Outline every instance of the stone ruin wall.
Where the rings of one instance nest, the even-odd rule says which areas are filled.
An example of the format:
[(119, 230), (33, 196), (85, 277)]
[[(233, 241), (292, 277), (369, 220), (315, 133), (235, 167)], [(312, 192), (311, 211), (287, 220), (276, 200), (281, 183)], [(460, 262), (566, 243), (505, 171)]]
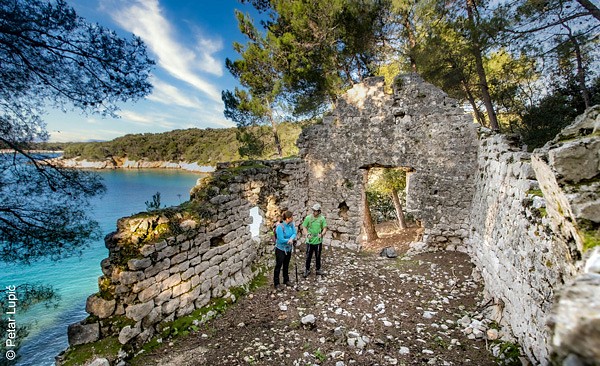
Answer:
[(384, 78), (372, 78), (355, 86), (339, 101), (333, 115), (325, 117), (323, 123), (305, 130), (298, 140), (301, 157), (306, 161), (309, 175), (308, 192), (313, 201), (319, 201), (328, 220), (329, 230), (324, 242), (355, 249), (360, 246), (363, 211), (364, 175), (371, 167), (402, 167), (410, 171), (408, 175), (406, 210), (421, 223), (424, 230), (423, 242), (429, 246), (453, 249), (463, 247), (469, 234), (469, 212), (474, 189), (477, 147), (476, 127), (457, 102), (415, 74), (396, 78), (393, 94), (384, 92)]
[[(503, 135), (481, 136), (479, 148), (479, 169), (471, 213), (471, 236), (469, 240), (469, 253), (483, 279), (492, 317), (500, 324), (506, 325), (525, 353), (534, 364), (546, 365), (552, 359), (561, 360), (570, 355), (583, 361), (600, 360), (600, 351), (596, 351), (600, 341), (600, 329), (588, 336), (591, 343), (580, 342), (584, 334), (579, 328), (600, 320), (600, 276), (596, 275), (596, 286), (585, 284), (579, 289), (574, 289), (579, 277), (589, 275), (583, 272), (584, 261), (594, 262), (593, 251), (584, 249), (584, 237), (597, 237), (600, 224), (600, 139), (593, 131), (600, 131), (600, 107), (595, 107), (562, 132), (557, 139), (531, 154), (521, 151), (521, 146)], [(578, 306), (560, 304), (563, 300), (568, 303), (575, 302)], [(593, 229), (581, 223), (586, 220), (590, 222)], [(557, 339), (557, 334), (561, 334), (563, 339)]]
[[(567, 296), (566, 305), (556, 304), (566, 285), (578, 280), (582, 270), (583, 242), (575, 224), (582, 211), (598, 219), (598, 182), (593, 182), (582, 200), (595, 202), (596, 206), (577, 209), (564, 204), (573, 202), (573, 192), (567, 192), (553, 163), (557, 154), (546, 151), (531, 155), (522, 151), (503, 136), (478, 136), (477, 128), (456, 102), (415, 75), (405, 75), (396, 80), (393, 94), (385, 94), (382, 79), (374, 78), (354, 87), (339, 102), (337, 110), (320, 124), (305, 130), (298, 140), (301, 158), (240, 164), (222, 164), (213, 175), (212, 183), (193, 189), (192, 202), (202, 203), (195, 208), (202, 219), (191, 218), (180, 212), (170, 216), (150, 215), (120, 219), (117, 232), (106, 238), (111, 255), (102, 264), (104, 276), (99, 281), (100, 293), (89, 297), (87, 308), (92, 317), (69, 328), (70, 344), (86, 343), (118, 332), (120, 343), (145, 342), (156, 332), (161, 323), (187, 314), (207, 304), (212, 297), (227, 296), (228, 288), (248, 283), (255, 274), (253, 264), (270, 257), (270, 245), (252, 239), (249, 230), (251, 207), (258, 206), (265, 221), (260, 230), (264, 234), (283, 206), (295, 212), (297, 219), (304, 216), (313, 203), (320, 202), (330, 228), (324, 243), (355, 249), (360, 247), (363, 208), (362, 199), (364, 173), (371, 167), (404, 167), (411, 171), (407, 186), (407, 211), (420, 221), (424, 231), (423, 240), (412, 247), (422, 250), (461, 250), (469, 252), (485, 285), (485, 291), (498, 322), (508, 326), (531, 360), (540, 364), (548, 364), (551, 343), (565, 355), (584, 352), (565, 345), (572, 334), (560, 314), (574, 312), (568, 305), (576, 301)], [(158, 242), (144, 239), (149, 233), (159, 231), (166, 221), (178, 221), (178, 233)], [(588, 280), (584, 285), (597, 307), (590, 317), (600, 313), (600, 281), (594, 288)], [(121, 316), (133, 323), (121, 329), (108, 320)], [(551, 340), (547, 322), (555, 323), (553, 332), (562, 338)], [(584, 130), (592, 132), (597, 144), (599, 127)], [(579, 302), (581, 308), (590, 307), (589, 302)], [(600, 165), (592, 163), (590, 169), (597, 169)], [(544, 194), (534, 193), (539, 188)]]
[[(117, 231), (107, 236), (105, 240), (110, 256), (101, 262), (103, 275), (99, 280), (100, 292), (88, 298), (86, 308), (91, 317), (69, 327), (69, 344), (74, 345), (92, 342), (105, 337), (117, 335), (121, 344), (134, 343), (139, 345), (149, 340), (160, 329), (160, 325), (186, 315), (208, 304), (212, 298), (229, 297), (229, 289), (245, 285), (254, 278), (261, 261), (271, 259), (272, 246), (268, 240), (261, 241), (251, 237), (250, 226), (252, 220), (250, 209), (257, 206), (263, 219), (260, 231), (267, 234), (269, 223), (279, 217), (281, 206), (296, 211), (304, 210), (306, 203), (306, 174), (303, 162), (297, 158), (284, 160), (234, 164), (221, 164), (209, 180), (193, 188), (190, 200), (198, 205), (185, 208), (181, 206), (152, 213), (143, 213), (119, 220)], [(175, 223), (177, 228), (166, 228)], [(155, 241), (155, 235), (163, 238)]]

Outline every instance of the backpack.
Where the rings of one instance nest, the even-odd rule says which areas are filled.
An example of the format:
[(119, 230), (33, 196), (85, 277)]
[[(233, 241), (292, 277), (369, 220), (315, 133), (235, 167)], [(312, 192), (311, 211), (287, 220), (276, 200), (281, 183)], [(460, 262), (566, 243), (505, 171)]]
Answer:
[(276, 230), (279, 224), (281, 224), (281, 222), (280, 221), (276, 221), (272, 226), (272, 233), (273, 241), (273, 245), (276, 245), (277, 243), (277, 235)]

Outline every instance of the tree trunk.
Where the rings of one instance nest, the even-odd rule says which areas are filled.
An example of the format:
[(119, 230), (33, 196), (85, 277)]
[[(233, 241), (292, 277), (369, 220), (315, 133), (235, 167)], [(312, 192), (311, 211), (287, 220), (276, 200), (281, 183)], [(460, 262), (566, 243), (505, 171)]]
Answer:
[(283, 157), (282, 149), (279, 137), (277, 131), (277, 124), (273, 118), (272, 116), (269, 116), (271, 124), (275, 147), (276, 147), (278, 157), (281, 158)]
[(464, 90), (468, 100), (472, 107), (477, 121), (483, 126), (486, 126), (486, 122), (481, 111), (479, 109), (475, 100), (475, 98), (472, 93), (470, 89), (469, 89), (465, 80), (461, 80), (461, 84)]
[(467, 10), (469, 21), (473, 30), (473, 38), (471, 39), (472, 45), (472, 53), (475, 59), (477, 73), (481, 90), (481, 95), (490, 123), (491, 130), (499, 131), (499, 126), (496, 115), (489, 92), (489, 88), (485, 71), (483, 64), (483, 57), (482, 55), (479, 37), (476, 33), (477, 25), (473, 13), (476, 6), (472, 0), (467, 0)]
[[(416, 38), (413, 31), (410, 21), (408, 13), (403, 15), (403, 25), (406, 31), (406, 33), (411, 53), (412, 54), (413, 51), (416, 46)], [(409, 55), (409, 59), (411, 66), (412, 71), (416, 73), (417, 73), (417, 67), (416, 62), (412, 56), (412, 55)]]
[(402, 230), (406, 229), (407, 227), (401, 204), (398, 195), (398, 193), (394, 188), (391, 193), (392, 197), (392, 199), (396, 212), (396, 214), (399, 226)]
[(576, 38), (571, 35), (571, 31), (569, 28), (569, 37), (572, 43), (576, 58), (577, 70), (576, 77), (579, 85), (586, 109), (590, 107), (591, 105), (589, 92), (588, 92), (585, 81), (585, 68), (581, 51), (579, 44)]
[(375, 240), (379, 238), (375, 229), (370, 211), (369, 205), (366, 193), (366, 189), (368, 181), (368, 174), (369, 174), (368, 170), (364, 170), (363, 175), (362, 196), (364, 213), (363, 218), (363, 229), (366, 236), (366, 241), (371, 241)]

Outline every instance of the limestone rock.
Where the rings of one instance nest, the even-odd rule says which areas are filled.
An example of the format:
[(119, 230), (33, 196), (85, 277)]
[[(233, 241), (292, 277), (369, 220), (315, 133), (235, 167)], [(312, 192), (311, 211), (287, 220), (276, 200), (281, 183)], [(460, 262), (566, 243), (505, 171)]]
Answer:
[(154, 303), (155, 302), (151, 301), (146, 303), (140, 304), (131, 305), (126, 308), (126, 316), (131, 319), (135, 320), (136, 322), (141, 320), (147, 315), (151, 312), (154, 307)]
[(95, 315), (99, 318), (102, 319), (110, 317), (114, 312), (116, 304), (116, 300), (106, 300), (101, 298), (94, 294), (94, 295), (89, 296), (86, 302), (86, 311), (90, 314)]
[(100, 336), (100, 330), (99, 323), (85, 324), (75, 323), (68, 326), (68, 341), (70, 346), (72, 346), (94, 342), (98, 340)]
[(396, 258), (398, 255), (394, 247), (387, 247), (382, 249), (379, 255), (382, 257), (392, 258)]
[(600, 360), (600, 274), (583, 274), (570, 286), (566, 287), (560, 297), (556, 307), (553, 311), (553, 333), (552, 342), (553, 352), (560, 360), (568, 357), (577, 358), (587, 365), (597, 364)]
[(105, 358), (97, 358), (93, 360), (88, 366), (110, 366), (110, 365), (109, 361)]
[(118, 338), (119, 342), (124, 345), (128, 343), (129, 341), (137, 336), (141, 333), (141, 329), (139, 325), (134, 327), (132, 327), (129, 325), (123, 328), (120, 332)]

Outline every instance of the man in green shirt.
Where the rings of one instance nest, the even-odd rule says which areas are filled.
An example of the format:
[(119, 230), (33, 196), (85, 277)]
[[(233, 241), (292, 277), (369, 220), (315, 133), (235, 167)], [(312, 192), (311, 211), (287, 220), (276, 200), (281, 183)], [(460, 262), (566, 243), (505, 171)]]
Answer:
[(313, 214), (306, 217), (302, 224), (302, 229), (306, 239), (307, 248), (306, 251), (306, 265), (304, 275), (305, 279), (310, 273), (310, 265), (313, 253), (315, 254), (316, 264), (316, 275), (323, 275), (321, 268), (321, 255), (323, 238), (327, 230), (327, 224), (325, 218), (321, 213), (321, 208), (319, 203), (312, 206)]

